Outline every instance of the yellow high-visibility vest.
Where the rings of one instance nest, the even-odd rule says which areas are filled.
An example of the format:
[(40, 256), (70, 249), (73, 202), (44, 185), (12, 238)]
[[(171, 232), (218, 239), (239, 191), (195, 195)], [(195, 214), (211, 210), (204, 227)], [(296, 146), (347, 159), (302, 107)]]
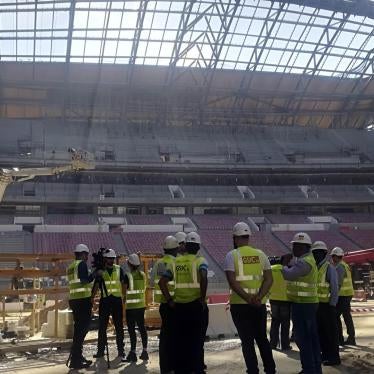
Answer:
[(339, 296), (353, 296), (354, 292), (352, 280), (351, 270), (348, 264), (343, 261), (341, 261), (339, 265), (343, 266), (346, 274), (343, 280), (342, 286), (341, 287), (339, 291)]
[(279, 301), (288, 301), (287, 292), (286, 290), (287, 286), (287, 281), (285, 280), (281, 271), (282, 270), (282, 266), (281, 264), (277, 264), (271, 266), (273, 278), (273, 283), (270, 290), (269, 294), (269, 298), (270, 300)]
[(67, 275), (69, 286), (69, 299), (71, 300), (87, 298), (91, 297), (92, 283), (82, 284), (78, 276), (78, 267), (82, 260), (74, 260), (69, 266), (67, 270)]

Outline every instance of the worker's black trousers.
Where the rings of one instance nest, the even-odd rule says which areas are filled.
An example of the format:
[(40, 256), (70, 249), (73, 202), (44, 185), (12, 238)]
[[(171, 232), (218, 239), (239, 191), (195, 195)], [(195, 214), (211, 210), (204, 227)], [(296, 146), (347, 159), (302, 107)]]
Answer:
[(340, 363), (339, 348), (338, 332), (337, 317), (336, 308), (328, 303), (319, 303), (317, 314), (317, 319), (319, 339), (321, 351), (321, 355), (322, 361), (328, 361), (336, 363)]
[(257, 343), (264, 366), (264, 372), (267, 374), (275, 374), (275, 365), (270, 344), (268, 340), (266, 330), (267, 314), (265, 305), (261, 305), (260, 307), (247, 304), (231, 304), (230, 308), (233, 321), (235, 325), (242, 344), (242, 350), (247, 369), (247, 373), (254, 374), (259, 374), (258, 362), (254, 345), (254, 340)]
[(270, 344), (272, 348), (277, 348), (279, 341), (279, 329), (281, 333), (281, 337), (280, 341), (281, 345), (281, 349), (287, 349), (290, 345), (290, 339), (289, 334), (290, 326), (291, 310), (291, 306), (290, 302), (274, 300), (270, 300), (271, 310), (271, 318), (270, 339)]
[(199, 374), (203, 373), (203, 354), (201, 340), (202, 342), (203, 320), (203, 306), (199, 299), (189, 303), (176, 303), (175, 310), (176, 334), (175, 353), (176, 361), (175, 374), (185, 374), (190, 373)]
[(113, 322), (115, 329), (116, 335), (116, 339), (118, 354), (121, 357), (124, 353), (124, 342), (123, 319), (123, 312), (122, 299), (119, 297), (115, 297), (112, 295), (100, 299), (99, 308), (99, 321), (98, 344), (98, 348), (97, 350), (100, 355), (104, 353), (107, 341), (107, 328), (110, 316), (112, 316)]
[(344, 343), (343, 332), (341, 320), (341, 315), (343, 315), (343, 318), (346, 325), (347, 330), (348, 338), (355, 339), (355, 330), (351, 313), (351, 305), (350, 305), (352, 297), (350, 296), (339, 296), (338, 302), (336, 307), (337, 313), (338, 332), (339, 336), (339, 341), (342, 345)]
[(170, 307), (169, 307), (167, 303), (161, 303), (159, 310), (162, 322), (160, 331), (159, 350), (159, 358), (160, 370), (161, 374), (168, 373), (175, 369), (175, 355), (174, 351), (175, 343), (175, 333), (176, 329), (175, 320), (175, 309)]
[(135, 326), (137, 325), (141, 336), (143, 348), (147, 349), (148, 337), (144, 320), (145, 308), (138, 308), (136, 309), (126, 309), (126, 320), (129, 334), (130, 338), (131, 350), (135, 352), (136, 348), (136, 333)]
[(71, 359), (72, 363), (79, 363), (82, 358), (82, 353), (83, 343), (86, 335), (89, 329), (91, 318), (91, 314), (92, 306), (91, 299), (89, 296), (88, 298), (69, 300), (69, 304), (71, 311), (72, 309), (74, 324), (74, 329), (73, 340), (71, 350)]
[(207, 305), (203, 310), (203, 314), (202, 331), (201, 341), (202, 357), (202, 366), (206, 365), (205, 364), (204, 355), (205, 354), (204, 349), (205, 340), (208, 327), (209, 323), (209, 309)]

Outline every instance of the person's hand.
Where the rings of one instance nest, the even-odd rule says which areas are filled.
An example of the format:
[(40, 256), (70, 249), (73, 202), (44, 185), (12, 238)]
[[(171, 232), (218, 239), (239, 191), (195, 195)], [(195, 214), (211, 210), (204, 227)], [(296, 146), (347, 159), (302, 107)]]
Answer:
[(252, 300), (252, 304), (256, 306), (261, 306), (261, 299), (259, 295), (254, 295), (256, 296), (253, 296)]
[(174, 303), (173, 299), (169, 299), (167, 302), (167, 303), (169, 307), (174, 309), (175, 307), (175, 301)]
[(96, 271), (96, 276), (98, 277), (102, 277), (103, 273), (103, 270), (100, 269)]
[(282, 256), (282, 265), (284, 266), (288, 266), (290, 263), (293, 257), (293, 255), (291, 254), (287, 254)]
[(200, 301), (202, 305), (204, 311), (207, 307), (207, 303), (205, 299), (206, 298), (200, 298)]
[(245, 299), (245, 300), (247, 303), (248, 304), (253, 304), (253, 299), (254, 295), (249, 294), (248, 293)]

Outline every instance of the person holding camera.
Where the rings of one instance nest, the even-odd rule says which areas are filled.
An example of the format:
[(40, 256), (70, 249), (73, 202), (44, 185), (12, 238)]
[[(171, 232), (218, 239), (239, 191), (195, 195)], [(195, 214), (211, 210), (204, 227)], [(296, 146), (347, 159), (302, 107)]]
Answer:
[(126, 304), (126, 318), (130, 339), (131, 349), (126, 359), (127, 362), (137, 362), (136, 349), (136, 338), (135, 325), (137, 325), (141, 336), (143, 350), (140, 356), (140, 360), (148, 360), (149, 357), (147, 352), (148, 336), (146, 331), (144, 318), (146, 303), (145, 297), (146, 287), (146, 276), (144, 272), (140, 270), (140, 257), (136, 253), (129, 255), (128, 262), (128, 266), (130, 271), (125, 274)]
[(92, 292), (92, 298), (94, 298), (101, 282), (102, 282), (100, 303), (99, 304), (99, 320), (98, 343), (97, 353), (94, 356), (94, 358), (100, 358), (104, 356), (104, 351), (107, 344), (107, 328), (110, 315), (112, 317), (116, 333), (116, 340), (118, 355), (124, 363), (125, 359), (124, 344), (123, 317), (123, 307), (122, 300), (124, 293), (124, 288), (125, 276), (122, 268), (118, 265), (114, 264), (117, 255), (113, 249), (108, 249), (103, 252), (104, 265), (104, 269), (100, 278), (96, 280), (94, 288)]
[(94, 273), (89, 274), (87, 263), (88, 259), (89, 249), (86, 244), (78, 244), (75, 248), (74, 252), (75, 256), (75, 260), (70, 265), (67, 270), (67, 274), (69, 286), (69, 305), (73, 313), (74, 327), (73, 341), (72, 343), (70, 357), (70, 363), (69, 367), (73, 369), (81, 369), (89, 367), (92, 363), (92, 360), (87, 360), (82, 356), (83, 342), (88, 331), (91, 318), (92, 305), (91, 298), (92, 280), (93, 282), (95, 275)]

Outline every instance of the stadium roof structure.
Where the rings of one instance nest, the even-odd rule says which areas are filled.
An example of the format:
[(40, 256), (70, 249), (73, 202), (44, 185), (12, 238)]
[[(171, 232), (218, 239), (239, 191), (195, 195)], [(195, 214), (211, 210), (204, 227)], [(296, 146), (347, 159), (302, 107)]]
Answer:
[[(0, 0), (0, 61), (4, 62), (0, 74), (2, 89), (2, 115), (10, 117), (72, 117), (74, 112), (65, 105), (68, 96), (72, 106), (78, 83), (81, 90), (85, 87), (85, 100), (74, 99), (81, 107), (80, 114), (81, 118), (106, 117), (99, 108), (101, 101), (99, 92), (102, 87), (113, 86), (109, 96), (121, 95), (123, 101), (107, 100), (104, 106), (113, 108), (109, 119), (122, 119), (142, 121), (164, 121), (168, 123), (240, 123), (364, 128), (373, 122), (374, 84), (374, 0), (313, 0), (275, 1), (253, 0), (134, 1), (30, 0)], [(20, 90), (15, 93), (14, 88), (30, 89), (41, 86), (45, 90), (39, 110), (34, 108), (34, 115), (26, 108), (17, 109), (13, 105), (26, 105), (31, 93)], [(64, 97), (64, 106), (56, 111), (46, 109), (49, 98), (58, 102), (59, 94)], [(81, 106), (88, 102), (90, 116)], [(51, 90), (56, 90), (56, 84), (60, 85), (58, 93), (51, 95)], [(37, 103), (37, 94), (33, 99), (33, 106)], [(20, 76), (19, 65), (25, 71)], [(29, 71), (25, 63), (32, 63)], [(97, 110), (92, 114), (94, 105)]]

